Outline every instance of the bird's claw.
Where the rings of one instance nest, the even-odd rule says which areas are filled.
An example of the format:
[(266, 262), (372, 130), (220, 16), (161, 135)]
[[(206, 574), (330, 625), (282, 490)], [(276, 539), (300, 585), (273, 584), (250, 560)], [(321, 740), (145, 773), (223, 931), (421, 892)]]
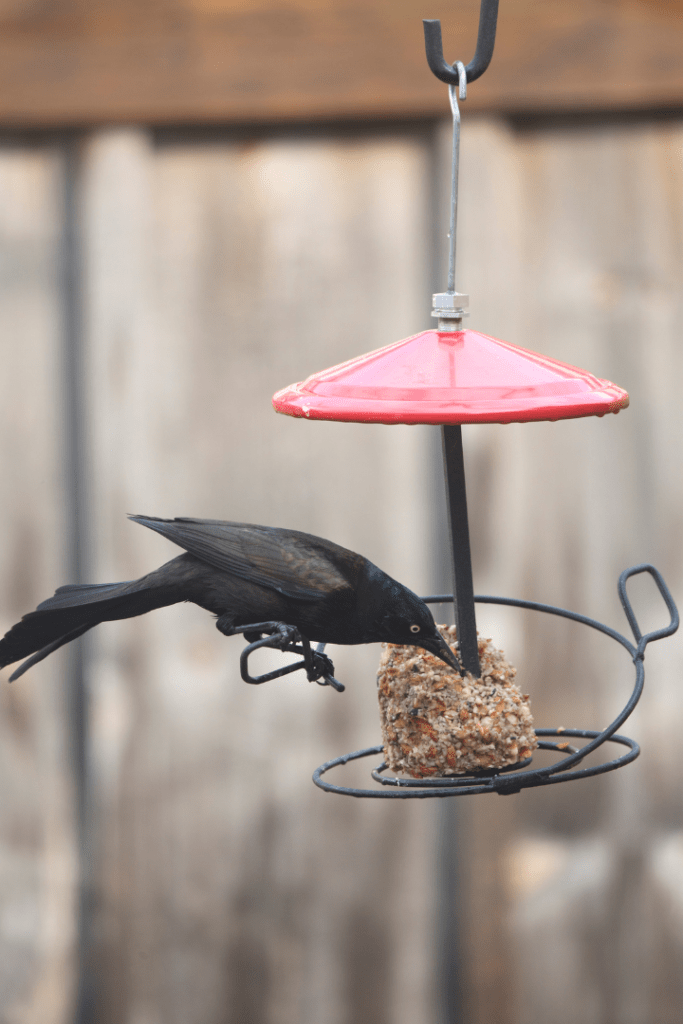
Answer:
[(277, 648), (284, 652), (291, 646), (301, 642), (301, 635), (296, 627), (283, 623), (278, 623), (276, 631), (271, 635), (272, 639), (272, 646)]
[(262, 631), (270, 638), (262, 645), (265, 647), (274, 647), (279, 650), (286, 651), (296, 644), (301, 642), (301, 635), (295, 626), (288, 626), (287, 623), (273, 623), (273, 628)]
[(247, 641), (251, 644), (258, 642), (260, 646), (271, 647), (285, 651), (290, 647), (302, 641), (298, 628), (282, 622), (265, 622), (238, 626), (231, 628), (231, 633), (242, 633)]
[(321, 647), (324, 645), (319, 645), (318, 650), (310, 652), (310, 656), (311, 664), (306, 669), (309, 681), (315, 681), (322, 686), (331, 686), (339, 692), (345, 691), (345, 686), (334, 678), (334, 665), (330, 658), (322, 652)]

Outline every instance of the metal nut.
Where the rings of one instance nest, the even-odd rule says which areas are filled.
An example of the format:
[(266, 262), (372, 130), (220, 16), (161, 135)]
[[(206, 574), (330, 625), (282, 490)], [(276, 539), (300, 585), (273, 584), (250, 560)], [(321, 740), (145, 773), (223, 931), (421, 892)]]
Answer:
[(432, 301), (433, 310), (432, 315), (444, 318), (458, 319), (464, 316), (468, 315), (469, 295), (455, 292), (447, 292), (433, 294)]

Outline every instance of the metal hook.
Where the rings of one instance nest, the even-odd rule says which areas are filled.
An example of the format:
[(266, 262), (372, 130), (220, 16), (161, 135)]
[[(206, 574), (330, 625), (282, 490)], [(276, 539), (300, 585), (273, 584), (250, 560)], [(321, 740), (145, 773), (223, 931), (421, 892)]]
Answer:
[[(468, 82), (472, 82), (481, 76), (489, 66), (494, 51), (498, 12), (499, 0), (482, 0), (481, 5), (476, 51), (473, 60), (465, 68)], [(458, 85), (460, 76), (454, 68), (445, 61), (443, 54), (442, 34), (440, 21), (433, 19), (423, 19), (427, 61), (433, 74), (442, 81), (450, 85)]]

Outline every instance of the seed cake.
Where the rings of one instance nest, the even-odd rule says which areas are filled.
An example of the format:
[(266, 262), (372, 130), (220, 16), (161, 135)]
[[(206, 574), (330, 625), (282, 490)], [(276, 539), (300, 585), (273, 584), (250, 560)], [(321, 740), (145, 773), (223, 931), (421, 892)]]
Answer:
[[(478, 644), (482, 677), (476, 680), (468, 673), (463, 677), (436, 657), (418, 647), (384, 644), (378, 672), (378, 693), (386, 763), (393, 772), (406, 773), (415, 778), (448, 776), (506, 766), (528, 758), (537, 745), (527, 694), (522, 694), (514, 682), (516, 671), (489, 639), (479, 637)], [(457, 655), (456, 627), (438, 626), (439, 631)]]

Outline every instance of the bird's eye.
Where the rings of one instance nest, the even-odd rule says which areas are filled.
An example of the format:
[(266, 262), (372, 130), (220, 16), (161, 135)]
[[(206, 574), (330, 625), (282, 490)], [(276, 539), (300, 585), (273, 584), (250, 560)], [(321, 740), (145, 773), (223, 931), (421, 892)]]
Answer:
[(410, 630), (412, 633), (416, 633), (420, 632), (420, 626), (416, 624), (414, 624), (410, 626)]

